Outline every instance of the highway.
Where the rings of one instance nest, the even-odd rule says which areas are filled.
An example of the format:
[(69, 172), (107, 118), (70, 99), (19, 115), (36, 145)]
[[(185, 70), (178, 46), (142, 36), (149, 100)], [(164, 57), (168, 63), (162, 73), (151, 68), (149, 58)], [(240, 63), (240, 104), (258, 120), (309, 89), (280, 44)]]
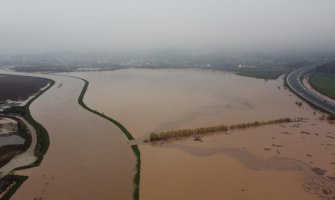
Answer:
[(287, 75), (286, 80), (287, 84), (292, 91), (301, 98), (314, 106), (328, 113), (335, 115), (335, 104), (332, 103), (328, 101), (317, 95), (304, 86), (302, 82), (304, 76), (308, 71), (312, 70), (315, 66), (306, 66), (308, 67), (303, 67), (296, 70)]

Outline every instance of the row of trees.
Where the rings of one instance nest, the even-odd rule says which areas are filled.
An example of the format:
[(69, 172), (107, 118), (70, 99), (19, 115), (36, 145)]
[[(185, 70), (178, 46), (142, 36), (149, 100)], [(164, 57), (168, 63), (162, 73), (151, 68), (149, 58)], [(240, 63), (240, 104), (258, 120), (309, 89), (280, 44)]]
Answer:
[(207, 127), (192, 129), (183, 129), (167, 131), (163, 131), (158, 133), (154, 132), (151, 133), (149, 141), (153, 142), (163, 140), (175, 139), (188, 137), (195, 136), (199, 136), (214, 133), (224, 132), (223, 133), (230, 131), (229, 130), (243, 129), (261, 126), (266, 125), (284, 123), (292, 122), (298, 120), (293, 120), (289, 118), (281, 118), (276, 120), (264, 121), (259, 122), (257, 121), (248, 123), (244, 123), (231, 125), (223, 125)]

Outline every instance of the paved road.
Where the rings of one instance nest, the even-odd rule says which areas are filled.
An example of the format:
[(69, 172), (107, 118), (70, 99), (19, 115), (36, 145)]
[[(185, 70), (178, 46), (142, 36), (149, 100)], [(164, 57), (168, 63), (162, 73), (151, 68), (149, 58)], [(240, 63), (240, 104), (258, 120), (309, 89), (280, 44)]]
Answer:
[(304, 76), (308, 71), (312, 70), (315, 66), (309, 66), (301, 68), (290, 73), (286, 78), (287, 83), (290, 88), (301, 98), (313, 105), (321, 109), (322, 110), (335, 115), (335, 104), (332, 103), (317, 95), (304, 86), (302, 82)]

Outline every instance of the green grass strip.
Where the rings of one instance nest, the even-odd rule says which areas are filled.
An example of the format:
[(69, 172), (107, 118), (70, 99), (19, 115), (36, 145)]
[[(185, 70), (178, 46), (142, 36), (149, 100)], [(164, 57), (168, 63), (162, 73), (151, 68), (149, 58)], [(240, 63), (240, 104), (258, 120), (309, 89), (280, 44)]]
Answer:
[(115, 120), (105, 115), (104, 114), (90, 108), (83, 102), (83, 99), (88, 87), (89, 83), (87, 80), (80, 78), (71, 76), (71, 77), (76, 78), (81, 80), (85, 83), (82, 91), (78, 99), (78, 103), (85, 109), (113, 123), (117, 126), (119, 127), (129, 140), (134, 140), (134, 138), (132, 135), (122, 124)]
[(236, 70), (236, 74), (242, 76), (251, 77), (261, 79), (270, 80), (274, 80), (278, 78), (282, 75), (288, 72), (289, 71), (273, 69), (259, 68), (242, 68)]
[(11, 177), (8, 177), (12, 179), (15, 181), (15, 184), (9, 188), (9, 190), (2, 196), (1, 200), (9, 200), (17, 190), (28, 178), (28, 176), (12, 175), (7, 175)]
[[(84, 81), (84, 86), (80, 94), (78, 99), (78, 103), (85, 109), (111, 122), (121, 129), (122, 132), (124, 133), (128, 140), (134, 140), (134, 138), (130, 132), (120, 123), (114, 119), (111, 118), (105, 115), (104, 114), (90, 108), (84, 103), (83, 99), (89, 85), (88, 81), (82, 78), (77, 77), (68, 75), (60, 75), (78, 79)], [(131, 147), (137, 160), (136, 165), (136, 171), (135, 175), (133, 179), (134, 187), (135, 185), (133, 196), (134, 200), (139, 200), (139, 196), (140, 178), (141, 160), (140, 155), (140, 151), (137, 145), (132, 145)]]
[(140, 176), (141, 162), (140, 151), (137, 145), (133, 145), (131, 146), (134, 153), (137, 159), (136, 168), (136, 173), (134, 177), (133, 181), (135, 185), (135, 187), (134, 191), (133, 196), (135, 200), (139, 200), (140, 189), (139, 184), (140, 186)]
[(312, 86), (314, 88), (321, 93), (333, 99), (335, 99), (335, 74), (327, 73), (322, 73), (316, 72), (318, 73), (313, 73), (310, 79), (310, 83)]

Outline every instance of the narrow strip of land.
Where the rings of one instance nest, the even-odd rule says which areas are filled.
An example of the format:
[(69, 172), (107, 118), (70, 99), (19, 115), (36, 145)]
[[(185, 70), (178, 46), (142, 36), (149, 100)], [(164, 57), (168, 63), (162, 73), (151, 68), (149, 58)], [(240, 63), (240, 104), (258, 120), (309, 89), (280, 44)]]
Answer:
[[(83, 84), (82, 80), (62, 76), (42, 74), (31, 74), (31, 76), (44, 77), (50, 78), (56, 81), (56, 85), (63, 85), (60, 87), (53, 87), (47, 92), (35, 101), (30, 107), (33, 117), (39, 122), (48, 130), (50, 139), (50, 147), (41, 164), (38, 168), (34, 168), (32, 173), (26, 181), (14, 195), (14, 199), (91, 199), (132, 199), (136, 198), (134, 192), (134, 181), (139, 182), (139, 176), (136, 166), (138, 162), (134, 153), (137, 148), (136, 146), (132, 146), (119, 127), (106, 120), (102, 119), (100, 114), (96, 115), (89, 114), (78, 102), (83, 100), (85, 92), (83, 86), (87, 89), (88, 84)], [(30, 74), (12, 72), (20, 76), (21, 74), (28, 75)]]
[[(78, 99), (78, 103), (85, 109), (92, 113), (97, 115), (111, 122), (117, 126), (124, 134), (127, 138), (129, 140), (134, 140), (133, 136), (121, 123), (116, 120), (90, 108), (84, 103), (83, 99), (89, 85), (88, 81), (82, 78), (72, 76), (68, 76), (84, 81), (84, 86), (80, 95)], [(134, 200), (139, 200), (139, 192), (140, 176), (141, 162), (140, 151), (137, 145), (131, 145), (132, 150), (137, 159), (136, 164), (136, 172), (134, 177), (133, 180), (135, 188), (133, 194)]]
[(282, 118), (280, 119), (265, 121), (257, 121), (248, 123), (244, 123), (229, 125), (223, 125), (207, 127), (192, 129), (183, 129), (167, 131), (164, 131), (157, 133), (154, 132), (150, 134), (149, 142), (155, 142), (165, 140), (167, 140), (183, 138), (194, 136), (196, 140), (200, 140), (201, 139), (197, 137), (199, 137), (210, 134), (217, 133), (226, 133), (230, 131), (249, 128), (253, 128), (261, 126), (275, 124), (279, 124), (293, 122), (299, 122), (303, 120), (299, 118), (295, 119), (286, 118)]

